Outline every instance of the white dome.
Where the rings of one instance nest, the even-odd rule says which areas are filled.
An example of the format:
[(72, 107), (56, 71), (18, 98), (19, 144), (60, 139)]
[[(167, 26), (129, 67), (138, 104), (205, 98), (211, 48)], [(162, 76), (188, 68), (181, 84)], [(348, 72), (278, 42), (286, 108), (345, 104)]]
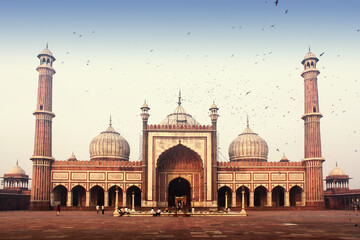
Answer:
[(336, 166), (331, 172), (330, 170), (329, 176), (342, 176), (346, 175), (345, 172), (338, 167)]
[(20, 167), (18, 165), (18, 161), (15, 166), (11, 168), (8, 172), (8, 174), (24, 175), (26, 175), (25, 171)]
[(243, 133), (242, 133), (236, 138), (232, 142), (229, 147), (229, 155), (230, 161), (239, 161), (241, 160), (246, 161), (250, 161), (254, 160), (259, 161), (267, 161), (268, 152), (268, 148), (267, 144), (264, 139), (263, 139), (255, 133), (247, 126)]
[(110, 122), (110, 124), (106, 131), (103, 132), (92, 140), (90, 146), (90, 159), (108, 159), (125, 160), (129, 160), (130, 151), (130, 147), (126, 139), (122, 137), (119, 133), (114, 130)]

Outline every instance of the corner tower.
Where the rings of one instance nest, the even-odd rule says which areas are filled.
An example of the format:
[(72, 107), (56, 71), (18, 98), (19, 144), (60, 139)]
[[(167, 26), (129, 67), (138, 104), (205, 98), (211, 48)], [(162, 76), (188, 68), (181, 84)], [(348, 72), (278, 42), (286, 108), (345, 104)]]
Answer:
[(323, 190), (323, 186), (322, 163), (326, 160), (322, 157), (321, 148), (320, 125), (320, 119), (322, 115), (319, 111), (318, 89), (317, 82), (317, 77), (320, 73), (316, 66), (318, 59), (310, 50), (306, 55), (301, 63), (304, 65), (304, 70), (301, 75), (304, 79), (304, 100), (305, 110), (302, 118), (304, 121), (304, 158), (302, 161), (306, 168), (306, 206), (321, 207), (324, 207)]
[(30, 158), (33, 162), (32, 184), (31, 195), (30, 209), (34, 210), (49, 209), (50, 207), (50, 177), (51, 163), (55, 160), (52, 156), (52, 119), (56, 116), (52, 111), (52, 78), (55, 73), (55, 71), (51, 64), (56, 60), (46, 44), (46, 48), (37, 56), (40, 60), (40, 64), (36, 69), (39, 73), (37, 104), (36, 109), (33, 113), (36, 118), (35, 133), (34, 152), (32, 157)]

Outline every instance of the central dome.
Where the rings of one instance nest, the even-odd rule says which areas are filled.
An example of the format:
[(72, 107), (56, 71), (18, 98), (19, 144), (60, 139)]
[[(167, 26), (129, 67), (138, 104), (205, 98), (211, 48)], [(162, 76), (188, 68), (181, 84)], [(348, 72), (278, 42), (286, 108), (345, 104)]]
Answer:
[(129, 160), (130, 151), (130, 147), (126, 139), (122, 137), (119, 133), (115, 131), (110, 122), (109, 127), (103, 132), (97, 136), (91, 141), (90, 148), (90, 159), (93, 160), (98, 159), (121, 160)]
[(267, 144), (264, 139), (259, 136), (250, 129), (248, 123), (246, 128), (243, 133), (239, 134), (238, 137), (233, 140), (229, 147), (229, 155), (230, 161), (267, 161), (268, 152), (268, 148)]
[(178, 105), (175, 109), (173, 113), (169, 114), (160, 124), (161, 125), (189, 125), (191, 126), (196, 125), (200, 125), (191, 115), (187, 113), (183, 107), (181, 105), (181, 95), (179, 91), (179, 98)]

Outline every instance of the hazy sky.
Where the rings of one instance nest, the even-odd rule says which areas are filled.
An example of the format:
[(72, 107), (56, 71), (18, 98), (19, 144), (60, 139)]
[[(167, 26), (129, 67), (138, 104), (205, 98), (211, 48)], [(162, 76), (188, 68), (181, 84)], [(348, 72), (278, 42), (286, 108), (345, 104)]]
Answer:
[(0, 1), (0, 66), (1, 138), (1, 176), (19, 161), (19, 165), (31, 176), (33, 163), (28, 159), (33, 153), (35, 118), (32, 114), (36, 107), (38, 76), (36, 69), (39, 63), (37, 56), (48, 42), (49, 48), (57, 59), (53, 65), (56, 70), (53, 83), (53, 112), (57, 115), (53, 120), (53, 156), (58, 160), (67, 160), (73, 151), (79, 160), (89, 160), (89, 145), (92, 139), (108, 127), (110, 113), (113, 119), (113, 127), (127, 139), (131, 148), (130, 160), (138, 160), (141, 129), (140, 108), (145, 99), (151, 109), (149, 123), (158, 124), (175, 109), (179, 88), (182, 92), (183, 106), (200, 124), (211, 125), (208, 110), (214, 100), (218, 107), (220, 116), (218, 123), (220, 161), (228, 161), (228, 145), (246, 128), (246, 115), (249, 115), (251, 129), (266, 140), (269, 147), (268, 161), (279, 161), (284, 153), (292, 161), (300, 161), (304, 156), (303, 136), (304, 124), (300, 117), (304, 112), (304, 96), (301, 61), (309, 49), (319, 57), (318, 68), (321, 72), (318, 79), (321, 118), (321, 129), (324, 177), (335, 167), (335, 163), (351, 177), (350, 188), (360, 188), (360, 100), (359, 96), (360, 86), (359, 68), (360, 64), (360, 1), (317, 1), (309, 0), (289, 1), (279, 0), (279, 5), (275, 7), (274, 1), (207, 0), (185, 1), (32, 1)]

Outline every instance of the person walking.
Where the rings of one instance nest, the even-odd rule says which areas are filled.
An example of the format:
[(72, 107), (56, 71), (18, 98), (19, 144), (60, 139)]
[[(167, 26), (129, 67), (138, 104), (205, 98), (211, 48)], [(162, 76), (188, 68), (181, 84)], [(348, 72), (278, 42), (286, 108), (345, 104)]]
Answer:
[(99, 214), (99, 210), (100, 208), (98, 204), (96, 207), (97, 214)]
[(102, 214), (104, 214), (104, 205), (102, 205)]
[(60, 216), (60, 206), (59, 203), (56, 207), (56, 216)]

